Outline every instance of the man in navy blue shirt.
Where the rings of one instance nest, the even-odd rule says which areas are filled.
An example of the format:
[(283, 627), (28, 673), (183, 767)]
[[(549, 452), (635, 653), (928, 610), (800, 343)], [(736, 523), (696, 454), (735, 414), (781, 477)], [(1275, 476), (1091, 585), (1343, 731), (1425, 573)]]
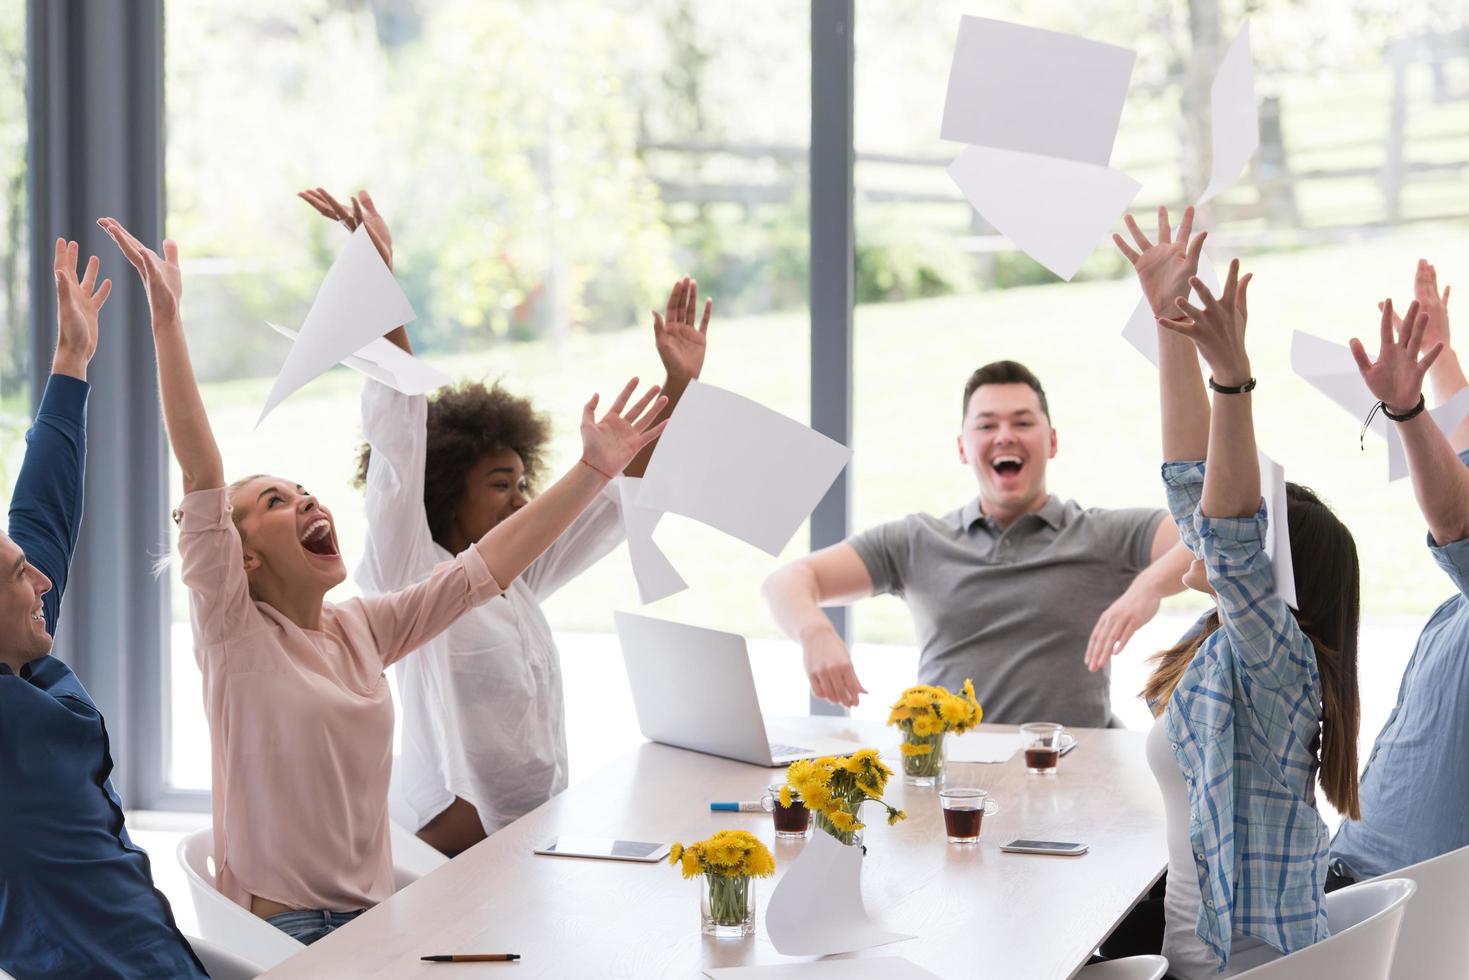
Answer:
[(127, 836), (121, 804), (108, 779), (113, 766), (104, 720), (79, 680), (65, 664), (49, 655), (82, 515), (88, 364), (97, 347), (97, 315), (111, 288), (109, 279), (95, 287), (99, 260), (90, 259), (80, 283), (76, 275), (78, 245), (58, 240), (55, 250), (59, 332), (52, 372), (31, 430), (9, 513), (9, 535), (0, 534), (0, 968), (21, 980), (33, 977), (163, 978), (208, 976), (175, 924), (167, 899), (152, 884), (149, 859)]

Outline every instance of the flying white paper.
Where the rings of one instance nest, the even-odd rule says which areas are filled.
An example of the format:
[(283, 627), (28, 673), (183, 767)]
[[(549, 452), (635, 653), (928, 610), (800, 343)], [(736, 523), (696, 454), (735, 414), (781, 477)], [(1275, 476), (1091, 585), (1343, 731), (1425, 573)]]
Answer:
[[(1469, 387), (1460, 390), (1442, 405), (1429, 411), (1430, 416), (1446, 437), (1450, 437), (1464, 419), (1469, 416)], [(1389, 481), (1395, 481), (1408, 476), (1409, 472), (1406, 454), (1397, 425), (1388, 423), (1387, 428), (1387, 437), (1389, 452)]]
[(1049, 156), (1105, 167), (1109, 162), (1136, 55), (1130, 50), (1078, 37), (980, 17), (964, 16), (961, 20), (950, 74), (941, 131), (942, 139), (995, 148)]
[(819, 956), (852, 951), (913, 938), (911, 935), (884, 930), (871, 922), (862, 899), (860, 877), (863, 855), (860, 847), (843, 845), (823, 831), (817, 830), (778, 882), (766, 909), (766, 932), (778, 953), (794, 956)]
[(990, 764), (1007, 762), (1022, 746), (1021, 736), (1017, 733), (989, 732), (975, 729), (963, 734), (946, 736), (944, 748), (947, 761), (958, 763), (985, 763)]
[(1292, 608), (1297, 608), (1297, 603), (1292, 556), (1288, 533), (1286, 492), (1284, 468), (1260, 451), (1258, 457), (1262, 495), (1267, 507), (1267, 524), (1265, 550), (1271, 561), (1277, 595)]
[(1086, 258), (1104, 238), (1109, 238), (1111, 227), (1142, 186), (1132, 178), (1108, 167), (996, 148), (969, 146), (949, 165), (948, 172), (968, 200), (988, 222), (1038, 262), (1063, 279), (1070, 280)]
[(272, 410), (286, 398), (336, 364), (380, 338), (390, 330), (416, 318), (414, 310), (362, 226), (353, 233), (327, 273), (256, 423), (257, 427)]
[(939, 980), (938, 975), (922, 968), (902, 957), (875, 957), (858, 959), (825, 960), (797, 963), (719, 968), (705, 968), (703, 973), (714, 980)]
[[(1159, 363), (1157, 327), (1151, 307), (1146, 298), (1142, 296), (1123, 330), (1123, 337), (1156, 367)], [(1207, 252), (1201, 252), (1198, 270), (1198, 276), (1212, 292), (1218, 295), (1220, 286), (1215, 267)], [(1189, 301), (1196, 306), (1202, 305), (1197, 292), (1190, 290)]]
[[(426, 394), (453, 382), (449, 376), (404, 351), (386, 338), (379, 338), (355, 353), (344, 357), (340, 363), (406, 395)], [(297, 332), (268, 320), (267, 325), (280, 334), (294, 341), (300, 336)]]
[(620, 487), (622, 517), (627, 537), (629, 553), (641, 604), (647, 604), (685, 590), (687, 585), (675, 568), (653, 541), (653, 532), (662, 516), (662, 512), (645, 508), (637, 503), (643, 482), (641, 478), (622, 476)]
[(638, 494), (637, 506), (654, 511), (676, 513), (715, 527), (776, 557), (805, 519), (809, 516), (851, 457), (850, 449), (785, 416), (740, 395), (696, 380), (690, 383), (659, 440)]
[(1198, 203), (1206, 202), (1236, 182), (1247, 163), (1253, 157), (1259, 146), (1259, 125), (1248, 22), (1246, 22), (1221, 62), (1211, 89), (1211, 131), (1212, 161), (1210, 181)]

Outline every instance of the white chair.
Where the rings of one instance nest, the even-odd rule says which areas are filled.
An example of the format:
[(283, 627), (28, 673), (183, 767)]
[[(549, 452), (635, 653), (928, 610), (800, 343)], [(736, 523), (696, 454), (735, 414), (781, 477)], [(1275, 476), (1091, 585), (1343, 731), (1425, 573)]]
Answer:
[(177, 856), (187, 878), (200, 929), (207, 942), (268, 969), (304, 949), (304, 945), (223, 895), (216, 889), (212, 855), (212, 828), (205, 828), (185, 836), (177, 849)]
[(196, 937), (186, 937), (191, 947), (212, 980), (255, 980), (266, 968), (236, 954)]
[(1085, 967), (1077, 974), (1075, 980), (1162, 980), (1168, 968), (1168, 962), (1164, 957), (1157, 955), (1139, 955), (1096, 964)]
[[(212, 828), (204, 828), (185, 837), (179, 844), (177, 855), (187, 877), (201, 932), (207, 941), (267, 969), (305, 948), (302, 944), (221, 894), (215, 886), (212, 856)], [(396, 823), (390, 822), (391, 845), (393, 854), (395, 890), (402, 888), (447, 862), (444, 855)]]
[(1402, 921), (1391, 974), (1392, 980), (1464, 980), (1469, 977), (1469, 929), (1464, 929), (1463, 910), (1469, 903), (1469, 845), (1369, 881), (1411, 879), (1417, 886), (1417, 892)]
[(1397, 937), (1406, 907), (1416, 888), (1413, 881), (1400, 879), (1365, 882), (1328, 894), (1325, 900), (1331, 933), (1328, 939), (1275, 961), (1238, 974), (1235, 980), (1319, 980), (1323, 978), (1350, 978), (1354, 980), (1389, 980)]

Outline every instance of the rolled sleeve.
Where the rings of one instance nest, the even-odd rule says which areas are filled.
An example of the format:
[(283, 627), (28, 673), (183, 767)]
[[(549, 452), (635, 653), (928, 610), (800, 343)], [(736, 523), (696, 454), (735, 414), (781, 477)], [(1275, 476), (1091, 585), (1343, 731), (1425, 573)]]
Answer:
[(1427, 538), (1430, 553), (1437, 564), (1448, 576), (1462, 595), (1469, 597), (1469, 538), (1437, 546), (1430, 533)]
[(1199, 556), (1199, 537), (1195, 522), (1195, 515), (1202, 497), (1205, 468), (1204, 460), (1167, 462), (1162, 466), (1162, 477), (1166, 491), (1169, 512), (1179, 530), (1181, 539), (1190, 552)]

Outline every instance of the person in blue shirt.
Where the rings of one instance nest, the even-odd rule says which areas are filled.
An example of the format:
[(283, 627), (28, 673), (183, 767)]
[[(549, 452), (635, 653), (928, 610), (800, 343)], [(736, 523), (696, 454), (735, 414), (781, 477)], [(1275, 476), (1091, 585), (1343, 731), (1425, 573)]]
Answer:
[[(1351, 347), (1368, 388), (1391, 415), (1402, 442), (1417, 501), (1428, 527), (1428, 549), (1457, 592), (1438, 607), (1423, 629), (1402, 678), (1397, 703), (1377, 739), (1361, 778), (1362, 821), (1343, 825), (1333, 841), (1328, 890), (1399, 869), (1469, 845), (1469, 770), (1462, 757), (1469, 741), (1469, 529), (1469, 419), (1447, 438), (1424, 408), (1422, 365), (1426, 364), (1436, 400), (1440, 405), (1469, 388), (1469, 383), (1451, 347), (1447, 311), (1448, 288), (1439, 294), (1435, 267), (1420, 260), (1415, 283), (1415, 299), (1394, 338), (1394, 316), (1390, 300), (1382, 304), (1380, 352), (1374, 363), (1356, 339)], [(1418, 330), (1414, 321), (1421, 321), (1421, 361), (1409, 344)]]
[(99, 261), (93, 256), (77, 281), (78, 244), (58, 239), (55, 261), (59, 333), (51, 374), (32, 428), (10, 506), (8, 535), (0, 533), (0, 968), (17, 978), (194, 978), (208, 976), (175, 924), (167, 899), (153, 886), (148, 856), (128, 838), (121, 802), (108, 780), (113, 767), (105, 721), (80, 681), (65, 663), (49, 656), (82, 516), (88, 364), (96, 349), (98, 314), (111, 289), (110, 279), (96, 285)]
[[(1249, 276), (1241, 277), (1235, 260), (1217, 299), (1195, 275), (1204, 235), (1190, 238), (1193, 210), (1189, 208), (1175, 242), (1164, 209), (1159, 210), (1158, 238), (1150, 242), (1129, 214), (1125, 220), (1137, 249), (1115, 235), (1114, 240), (1134, 266), (1158, 320), (1165, 486), (1171, 511), (1185, 543), (1196, 556), (1183, 583), (1213, 596), (1217, 605), (1180, 643), (1158, 655), (1144, 691), (1157, 720), (1147, 739), (1147, 757), (1163, 797), (1168, 858), (1162, 909), (1162, 950), (1172, 975), (1185, 980), (1230, 976), (1319, 942), (1329, 934), (1324, 901), (1329, 835), (1316, 806), (1317, 782), (1332, 805), (1352, 820), (1359, 815), (1356, 746), (1359, 713), (1356, 668), (1359, 568), (1352, 534), (1310, 490), (1287, 483), (1285, 514), (1269, 515), (1262, 499), (1250, 391), (1256, 386), (1245, 341)], [(1295, 609), (1279, 595), (1265, 541), (1269, 516), (1285, 520), (1295, 571)], [(1212, 405), (1199, 368), (1200, 356), (1209, 365)], [(1190, 285), (1202, 299), (1197, 307), (1187, 301)]]

